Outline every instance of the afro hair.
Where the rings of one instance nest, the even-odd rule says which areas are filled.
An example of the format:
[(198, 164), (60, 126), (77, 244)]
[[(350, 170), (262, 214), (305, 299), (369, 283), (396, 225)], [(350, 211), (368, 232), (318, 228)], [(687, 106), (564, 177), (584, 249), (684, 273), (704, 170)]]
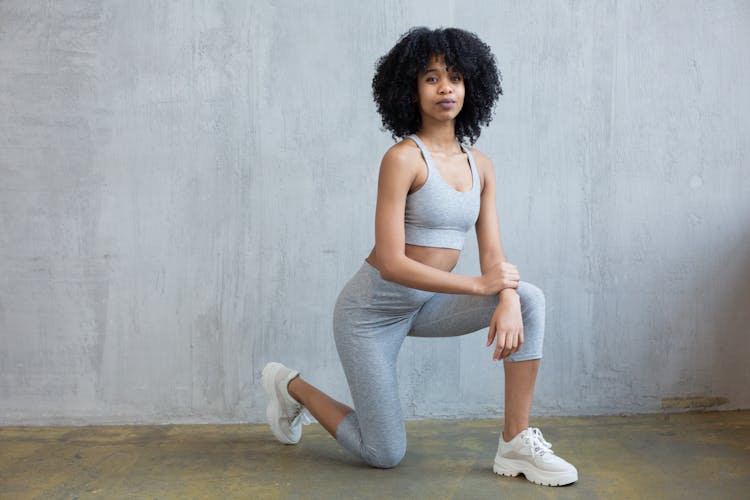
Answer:
[(465, 89), (464, 105), (455, 121), (455, 132), (458, 139), (474, 144), (480, 135), (482, 126), (488, 125), (492, 119), (495, 103), (502, 93), (501, 76), (490, 48), (473, 33), (455, 28), (442, 28), (434, 30), (424, 27), (415, 27), (406, 32), (388, 53), (377, 61), (375, 74), (372, 81), (373, 96), (384, 128), (390, 132), (395, 140), (417, 132), (421, 127), (421, 116), (417, 101), (417, 75), (426, 68), (431, 55), (443, 56), (447, 67), (460, 73), (464, 79)]

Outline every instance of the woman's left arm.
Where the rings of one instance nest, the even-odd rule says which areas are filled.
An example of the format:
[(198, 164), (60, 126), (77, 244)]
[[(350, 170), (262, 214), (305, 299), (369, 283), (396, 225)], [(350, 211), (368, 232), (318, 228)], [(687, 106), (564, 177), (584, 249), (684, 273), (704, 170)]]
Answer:
[(481, 191), (480, 212), (475, 227), (478, 242), (480, 263), (480, 267), (483, 274), (489, 269), (503, 262), (507, 262), (502, 249), (496, 203), (496, 184), (493, 166), (491, 159), (479, 151), (473, 150), (474, 155), (482, 182)]
[[(496, 184), (493, 166), (491, 160), (479, 151), (473, 150), (480, 176), (483, 180), (479, 216), (475, 225), (479, 251), (480, 267), (483, 274), (492, 267), (501, 265), (516, 271), (515, 266), (507, 262), (502, 249), (499, 224), (496, 205)], [(496, 347), (493, 353), (493, 360), (504, 359), (519, 349), (523, 342), (523, 327), (519, 297), (514, 288), (505, 288), (499, 292), (499, 303), (493, 315), (488, 334), (487, 346), (491, 345), (497, 337)]]

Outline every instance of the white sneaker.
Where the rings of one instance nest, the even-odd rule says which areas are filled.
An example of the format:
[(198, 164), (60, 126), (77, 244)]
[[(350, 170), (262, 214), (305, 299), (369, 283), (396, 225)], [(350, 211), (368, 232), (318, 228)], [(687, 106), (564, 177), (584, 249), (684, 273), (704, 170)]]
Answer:
[(509, 476), (515, 476), (522, 472), (528, 481), (547, 486), (560, 486), (578, 481), (578, 471), (574, 466), (558, 456), (554, 455), (549, 442), (545, 441), (541, 432), (538, 428), (527, 428), (516, 436), (509, 442), (505, 442), (501, 434), (497, 453), (494, 462), (493, 471), (498, 474)]
[(311, 419), (307, 411), (302, 404), (297, 401), (289, 394), (287, 386), (292, 379), (299, 375), (298, 371), (290, 369), (279, 363), (269, 362), (262, 371), (262, 381), (268, 401), (266, 415), (273, 434), (279, 441), (285, 444), (295, 444), (300, 441), (302, 430), (302, 425), (311, 423)]

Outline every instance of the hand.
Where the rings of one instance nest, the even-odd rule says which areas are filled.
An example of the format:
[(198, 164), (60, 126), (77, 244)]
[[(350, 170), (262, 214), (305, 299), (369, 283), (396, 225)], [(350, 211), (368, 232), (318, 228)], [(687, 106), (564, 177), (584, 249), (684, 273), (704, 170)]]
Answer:
[(520, 349), (524, 341), (523, 330), (523, 324), (520, 304), (520, 300), (516, 294), (503, 296), (494, 313), (489, 328), (487, 346), (490, 346), (495, 338), (497, 339), (495, 349), (492, 356), (492, 360), (498, 360), (506, 358)]
[(482, 295), (493, 295), (499, 293), (502, 289), (509, 288), (517, 288), (520, 278), (518, 270), (516, 266), (508, 262), (502, 262), (487, 270), (479, 279)]

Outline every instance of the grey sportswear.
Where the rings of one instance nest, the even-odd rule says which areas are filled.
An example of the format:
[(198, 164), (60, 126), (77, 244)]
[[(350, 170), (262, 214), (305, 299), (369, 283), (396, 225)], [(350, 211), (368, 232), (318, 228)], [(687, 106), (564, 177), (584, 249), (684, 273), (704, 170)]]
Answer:
[(457, 190), (443, 179), (426, 147), (415, 133), (407, 137), (414, 141), (420, 149), (427, 167), (427, 179), (417, 190), (407, 195), (404, 215), (405, 243), (421, 246), (447, 248), (462, 250), (467, 232), (474, 226), (480, 211), (481, 195), (480, 178), (471, 150), (462, 144), (461, 148), (467, 156), (472, 179), (472, 188), (464, 192)]
[[(382, 279), (378, 270), (365, 261), (357, 273), (350, 279), (341, 292), (335, 305), (333, 322), (336, 345), (349, 385), (355, 410), (346, 416), (338, 426), (335, 437), (344, 448), (370, 465), (383, 468), (394, 467), (402, 460), (406, 449), (406, 437), (397, 382), (396, 363), (399, 350), (406, 336), (427, 337), (443, 337), (463, 335), (488, 327), (498, 302), (498, 296), (458, 295), (429, 292), (411, 288)], [(524, 331), (524, 342), (520, 350), (506, 359), (507, 363), (541, 358), (545, 319), (545, 302), (542, 290), (521, 280), (517, 289), (520, 298)]]

